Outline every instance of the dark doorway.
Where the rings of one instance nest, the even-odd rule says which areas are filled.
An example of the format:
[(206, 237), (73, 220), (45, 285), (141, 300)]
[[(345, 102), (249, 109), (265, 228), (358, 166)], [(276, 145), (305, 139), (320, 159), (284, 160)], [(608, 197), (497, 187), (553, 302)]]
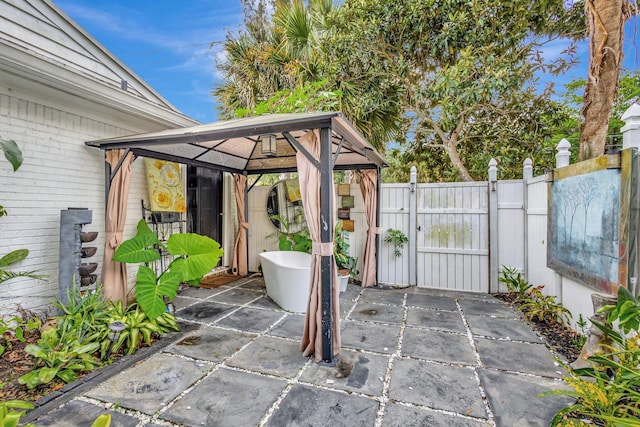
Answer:
[(187, 166), (187, 231), (207, 236), (222, 244), (222, 219), (223, 187), (223, 172), (192, 166)]

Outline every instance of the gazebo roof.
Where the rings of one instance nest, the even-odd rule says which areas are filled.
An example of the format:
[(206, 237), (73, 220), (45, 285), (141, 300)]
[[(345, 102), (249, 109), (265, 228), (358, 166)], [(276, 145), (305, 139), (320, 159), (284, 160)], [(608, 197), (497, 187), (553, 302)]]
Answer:
[[(161, 131), (86, 142), (86, 145), (106, 150), (122, 148), (129, 148), (135, 155), (171, 161), (230, 172), (254, 174), (296, 170), (296, 140), (311, 129), (331, 128), (332, 152), (336, 170), (369, 169), (387, 166), (385, 160), (340, 112), (318, 112), (316, 113), (272, 114)], [(276, 155), (265, 155), (262, 151), (261, 136), (271, 134), (276, 136)]]

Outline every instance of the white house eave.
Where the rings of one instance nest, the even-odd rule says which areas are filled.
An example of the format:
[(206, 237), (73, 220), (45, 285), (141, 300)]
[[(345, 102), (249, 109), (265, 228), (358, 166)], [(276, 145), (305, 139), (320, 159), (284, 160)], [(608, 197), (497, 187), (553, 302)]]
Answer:
[(153, 88), (140, 78), (126, 65), (122, 62), (85, 30), (56, 6), (54, 2), (50, 0), (42, 0), (50, 9), (48, 12), (48, 17), (69, 34), (76, 32), (80, 34), (90, 43), (92, 55), (98, 59), (102, 64), (115, 64), (116, 69), (123, 73), (122, 78), (135, 85), (135, 87), (149, 99), (153, 100), (171, 110), (179, 111)]
[(5, 44), (0, 39), (0, 46), (4, 46), (3, 54), (0, 58), (0, 67), (21, 77), (103, 106), (116, 109), (122, 112), (155, 122), (162, 126), (169, 127), (192, 126), (200, 123), (196, 120), (192, 119), (177, 110), (167, 108), (166, 106), (155, 103), (136, 95), (91, 77), (77, 73), (61, 64), (55, 63)]

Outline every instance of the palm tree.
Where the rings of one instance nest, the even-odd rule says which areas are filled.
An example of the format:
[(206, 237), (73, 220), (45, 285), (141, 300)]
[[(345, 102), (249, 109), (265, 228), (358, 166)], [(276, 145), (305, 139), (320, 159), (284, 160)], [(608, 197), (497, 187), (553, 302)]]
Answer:
[[(331, 43), (333, 19), (338, 11), (332, 0), (311, 0), (306, 3), (301, 0), (296, 0), (289, 2), (276, 2), (273, 17), (267, 28), (245, 23), (245, 30), (236, 38), (228, 37), (224, 47), (227, 59), (218, 66), (225, 76), (224, 81), (212, 91), (218, 100), (222, 116), (231, 117), (240, 109), (253, 111), (259, 103), (279, 97), (300, 96), (300, 91), (311, 97), (324, 95), (328, 92), (340, 95), (339, 108), (345, 115), (376, 148), (382, 151), (389, 140), (396, 139), (399, 133), (400, 113), (393, 86), (387, 92), (370, 89), (381, 84), (376, 77), (365, 73), (357, 76), (343, 71), (349, 67), (349, 58), (337, 58)], [(295, 104), (296, 112), (305, 111), (311, 108), (335, 108), (335, 102), (326, 103), (309, 101)]]

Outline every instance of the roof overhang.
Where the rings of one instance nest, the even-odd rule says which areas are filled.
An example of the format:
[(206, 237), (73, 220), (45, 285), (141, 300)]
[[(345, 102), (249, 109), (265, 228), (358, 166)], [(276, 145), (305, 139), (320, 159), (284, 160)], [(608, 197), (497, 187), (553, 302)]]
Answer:
[[(149, 157), (230, 172), (252, 174), (291, 171), (296, 171), (296, 153), (295, 140), (310, 130), (325, 128), (331, 128), (332, 152), (334, 156), (334, 169), (339, 170), (370, 169), (388, 166), (385, 160), (340, 112), (320, 112), (316, 113), (272, 114), (155, 132), (86, 142), (86, 145), (104, 150), (127, 148), (137, 156)], [(267, 155), (262, 153), (260, 137), (270, 134), (276, 135), (277, 155)]]

